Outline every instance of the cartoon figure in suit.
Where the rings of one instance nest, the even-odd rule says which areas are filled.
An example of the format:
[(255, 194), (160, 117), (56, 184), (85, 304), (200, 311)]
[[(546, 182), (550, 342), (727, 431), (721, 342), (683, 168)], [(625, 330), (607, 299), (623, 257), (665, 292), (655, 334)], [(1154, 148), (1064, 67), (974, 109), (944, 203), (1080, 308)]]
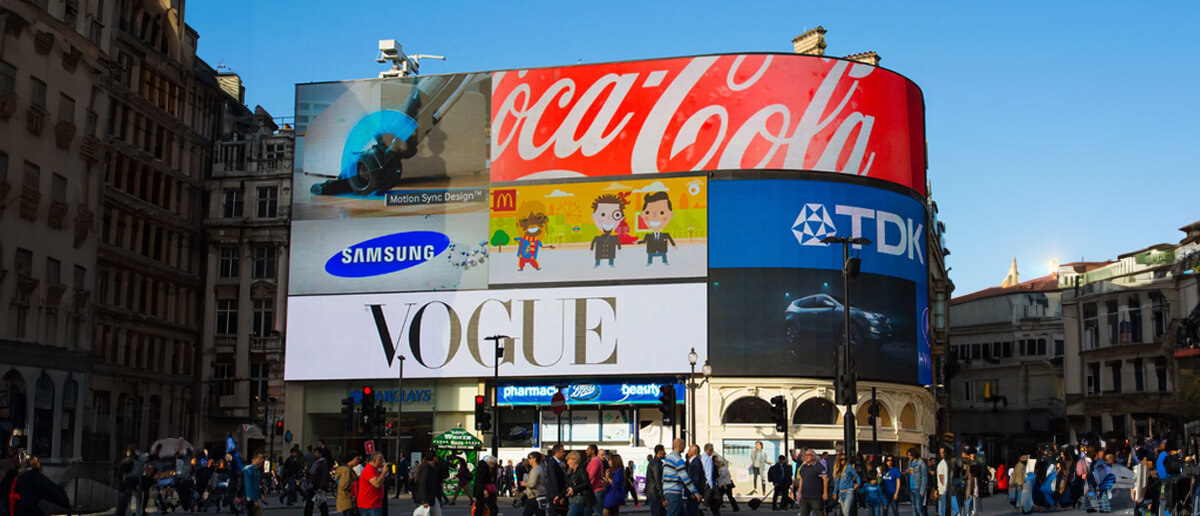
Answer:
[(646, 266), (648, 267), (652, 264), (655, 257), (659, 257), (664, 265), (669, 266), (669, 262), (667, 256), (668, 242), (673, 249), (679, 249), (669, 233), (662, 231), (669, 224), (673, 217), (673, 208), (667, 192), (654, 192), (644, 196), (642, 219), (653, 232), (646, 234), (640, 243), (646, 244), (647, 260)]
[(599, 267), (601, 260), (607, 260), (610, 267), (614, 267), (615, 252), (621, 248), (620, 238), (612, 233), (624, 219), (623, 211), (627, 204), (626, 200), (619, 196), (611, 194), (602, 194), (595, 199), (592, 205), (593, 211), (592, 218), (601, 234), (594, 237), (589, 248), (594, 252), (595, 263), (594, 267)]

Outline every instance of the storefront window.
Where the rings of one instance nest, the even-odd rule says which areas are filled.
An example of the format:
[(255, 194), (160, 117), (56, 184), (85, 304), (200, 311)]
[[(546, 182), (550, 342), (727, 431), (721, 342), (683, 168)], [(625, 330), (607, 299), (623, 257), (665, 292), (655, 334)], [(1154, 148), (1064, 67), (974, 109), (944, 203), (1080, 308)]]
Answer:
[(62, 410), (61, 416), (60, 455), (64, 457), (74, 457), (74, 452), (75, 417), (78, 397), (78, 383), (72, 378), (69, 377), (64, 384)]
[(542, 443), (628, 443), (632, 442), (635, 409), (631, 407), (607, 408), (601, 410), (592, 410), (574, 409), (564, 412), (561, 419), (562, 437), (561, 442), (558, 434), (559, 418), (551, 411), (542, 411), (541, 437)]
[(538, 435), (537, 426), (538, 412), (532, 407), (515, 407), (513, 408), (505, 408), (500, 411), (500, 438), (502, 447), (520, 447), (525, 448), (537, 446), (537, 439)]

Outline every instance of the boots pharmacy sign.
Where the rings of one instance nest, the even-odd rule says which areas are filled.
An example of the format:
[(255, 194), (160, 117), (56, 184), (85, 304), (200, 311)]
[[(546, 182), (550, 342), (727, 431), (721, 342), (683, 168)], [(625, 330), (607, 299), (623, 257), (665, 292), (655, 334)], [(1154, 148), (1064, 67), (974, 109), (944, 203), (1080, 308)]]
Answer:
[(491, 131), (491, 179), (501, 181), (731, 169), (776, 169), (824, 171), (868, 176), (893, 182), (923, 193), (925, 189), (923, 98), (918, 86), (897, 73), (873, 66), (840, 59), (786, 54), (748, 54), (694, 57), (498, 72), (492, 76)]
[(508, 336), (498, 374), (505, 376), (549, 376), (675, 374), (689, 371), (687, 355), (692, 346), (704, 355), (707, 329), (706, 286), (702, 283), (681, 284), (389, 294), (372, 294), (329, 296), (292, 296), (288, 304), (289, 337), (285, 371), (286, 380), (372, 379), (397, 377), (398, 355), (405, 355), (404, 378), (479, 377), (492, 375), (495, 362), (493, 344), (484, 338), (494, 335)]

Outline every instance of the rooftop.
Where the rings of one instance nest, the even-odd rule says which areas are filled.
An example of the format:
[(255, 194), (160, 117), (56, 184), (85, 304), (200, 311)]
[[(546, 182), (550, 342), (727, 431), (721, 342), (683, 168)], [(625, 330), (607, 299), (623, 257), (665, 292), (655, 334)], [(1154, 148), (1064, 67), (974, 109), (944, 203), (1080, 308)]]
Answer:
[(1050, 274), (1044, 276), (1023, 282), (1007, 287), (992, 287), (951, 299), (951, 305), (1001, 295), (1026, 292), (1042, 292), (1059, 290), (1058, 284), (1057, 274)]

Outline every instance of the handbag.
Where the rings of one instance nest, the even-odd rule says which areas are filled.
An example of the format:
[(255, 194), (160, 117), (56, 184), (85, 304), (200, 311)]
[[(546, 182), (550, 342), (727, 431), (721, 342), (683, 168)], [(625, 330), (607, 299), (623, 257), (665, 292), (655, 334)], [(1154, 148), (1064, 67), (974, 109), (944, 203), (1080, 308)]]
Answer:
[(550, 502), (547, 496), (543, 495), (536, 496), (536, 502), (540, 510), (547, 510), (550, 506)]
[(429, 516), (430, 512), (430, 508), (423, 505), (419, 505), (413, 510), (412, 516)]

